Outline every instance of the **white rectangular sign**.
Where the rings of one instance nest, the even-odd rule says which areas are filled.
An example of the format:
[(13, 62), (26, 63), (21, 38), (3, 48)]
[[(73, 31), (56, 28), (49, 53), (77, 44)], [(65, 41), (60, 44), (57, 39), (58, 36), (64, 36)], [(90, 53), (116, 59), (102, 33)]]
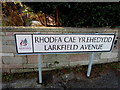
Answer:
[(84, 52), (96, 52), (107, 51), (111, 51), (113, 44), (115, 36), (114, 34), (54, 34), (56, 35), (50, 34), (29, 34), (25, 35), (15, 34), (16, 44), (17, 53), (20, 54), (35, 53), (33, 54), (38, 53), (62, 53), (77, 52), (75, 53)]

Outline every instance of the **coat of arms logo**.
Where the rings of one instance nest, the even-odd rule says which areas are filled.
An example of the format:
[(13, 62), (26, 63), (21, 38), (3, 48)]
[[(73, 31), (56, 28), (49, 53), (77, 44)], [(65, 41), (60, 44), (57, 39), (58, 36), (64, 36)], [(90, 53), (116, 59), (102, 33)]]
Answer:
[(27, 39), (25, 37), (25, 39), (20, 41), (20, 46), (27, 46)]

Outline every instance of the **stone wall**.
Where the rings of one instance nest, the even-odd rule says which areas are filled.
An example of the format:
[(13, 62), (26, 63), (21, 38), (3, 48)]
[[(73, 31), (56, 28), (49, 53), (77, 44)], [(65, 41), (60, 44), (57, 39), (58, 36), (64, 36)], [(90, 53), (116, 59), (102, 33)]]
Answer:
[[(38, 71), (37, 55), (17, 55), (16, 51), (14, 38), (14, 34), (23, 33), (37, 33), (50, 34), (67, 33), (97, 33), (95, 32), (102, 33), (115, 33), (116, 35), (116, 40), (117, 42), (118, 33), (118, 29), (100, 28), (81, 28), (59, 27), (2, 27), (2, 32), (0, 32), (0, 36), (2, 36), (2, 51), (0, 54), (1, 57), (2, 55), (2, 72), (13, 73), (27, 72), (34, 71)], [(57, 68), (67, 67), (79, 65), (87, 65), (89, 61), (89, 57), (91, 53), (83, 52), (85, 53), (80, 53), (76, 54), (72, 53), (73, 54), (57, 54), (41, 55), (42, 59), (42, 69), (45, 70), (49, 70)], [(111, 52), (99, 52), (95, 53), (94, 64), (103, 63), (114, 62), (118, 61), (118, 48), (120, 48), (120, 44), (119, 46), (118, 43), (116, 43), (113, 48)]]

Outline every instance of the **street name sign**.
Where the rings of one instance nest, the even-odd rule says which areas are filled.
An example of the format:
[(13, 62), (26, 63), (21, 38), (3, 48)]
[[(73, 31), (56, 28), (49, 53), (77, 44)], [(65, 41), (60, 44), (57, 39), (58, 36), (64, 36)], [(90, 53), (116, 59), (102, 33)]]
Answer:
[(39, 83), (42, 83), (42, 67), (41, 58), (41, 54), (49, 54), (53, 53), (57, 54), (62, 53), (73, 53), (88, 52), (92, 52), (92, 54), (90, 56), (88, 68), (87, 75), (88, 78), (90, 75), (91, 70), (94, 57), (94, 52), (107, 52), (111, 51), (115, 37), (115, 34), (110, 34), (96, 33), (94, 34), (15, 34), (15, 36), (16, 50), (19, 55), (24, 54), (24, 55), (31, 54), (38, 54), (38, 60), (39, 78)]
[(113, 44), (115, 36), (114, 34), (15, 34), (16, 49), (18, 54), (37, 54), (54, 53), (71, 53), (88, 52), (104, 52), (111, 51)]

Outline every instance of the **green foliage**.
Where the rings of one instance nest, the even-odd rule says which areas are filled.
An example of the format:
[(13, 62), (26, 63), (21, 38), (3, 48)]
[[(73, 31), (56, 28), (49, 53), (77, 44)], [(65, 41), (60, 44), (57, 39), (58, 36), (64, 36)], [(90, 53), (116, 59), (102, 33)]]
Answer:
[(7, 81), (8, 82), (12, 80), (13, 78), (13, 74), (4, 74), (3, 78), (2, 76), (2, 81)]
[(113, 69), (118, 70), (119, 72), (120, 68), (120, 62), (116, 63), (110, 63), (109, 66), (110, 67)]
[(63, 23), (62, 24), (61, 26), (70, 27), (97, 27), (114, 26), (120, 26), (120, 4), (116, 2), (117, 3), (106, 2), (102, 3), (104, 2), (99, 3), (95, 2), (94, 3), (92, 2), (86, 2), (88, 3), (82, 2), (58, 2), (60, 3), (56, 2), (38, 2), (40, 3), (36, 2), (33, 3), (29, 2), (30, 3), (26, 2), (27, 3), (22, 3), (28, 6), (36, 13), (40, 12), (45, 13), (50, 15), (55, 16), (55, 9), (58, 8), (59, 12), (59, 22)]
[(2, 4), (2, 17), (3, 21), (2, 19), (2, 25), (5, 26), (24, 26), (25, 25), (25, 21), (21, 13), (20, 8), (22, 8), (22, 3), (18, 2), (5, 2), (3, 3)]

